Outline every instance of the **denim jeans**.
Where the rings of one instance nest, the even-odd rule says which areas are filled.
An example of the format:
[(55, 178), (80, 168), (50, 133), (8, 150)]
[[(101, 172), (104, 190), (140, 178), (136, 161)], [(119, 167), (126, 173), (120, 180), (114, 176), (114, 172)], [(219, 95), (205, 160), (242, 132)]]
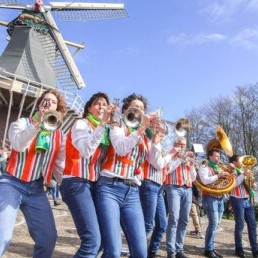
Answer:
[(51, 192), (53, 200), (56, 201), (57, 201), (57, 186), (53, 187), (47, 187), (47, 189), (45, 193), (46, 193), (46, 195), (47, 197), (50, 193)]
[(139, 194), (139, 190), (138, 187), (132, 186), (128, 186), (121, 182), (115, 179), (101, 176), (98, 180), (95, 191), (95, 201), (102, 239), (103, 253), (103, 258), (119, 258), (121, 253), (122, 246), (121, 227), (122, 227), (124, 233), (128, 244), (131, 258), (147, 258), (147, 244), (144, 220)]
[[(163, 185), (160, 185), (150, 180), (143, 180), (140, 189), (140, 195), (143, 212), (144, 216), (146, 233), (147, 236), (153, 230), (153, 232), (150, 240), (149, 249), (151, 252), (156, 253), (158, 250), (164, 233), (165, 233), (167, 226), (166, 211), (164, 199), (163, 194)], [(155, 221), (155, 227), (154, 225)]]
[(166, 190), (168, 209), (169, 216), (168, 220), (168, 224), (166, 236), (166, 248), (167, 252), (177, 253), (183, 250), (185, 236), (189, 219), (189, 215), (192, 201), (192, 189), (184, 186), (170, 185), (166, 185)]
[(12, 235), (19, 207), (25, 218), (29, 231), (30, 235), (35, 243), (34, 248), (33, 257), (36, 258), (42, 257), (47, 258), (51, 258), (53, 253), (57, 238), (57, 232), (51, 207), (44, 191), (43, 182), (42, 178), (38, 180), (30, 182), (24, 182), (16, 178), (5, 172), (0, 177), (0, 237), (0, 258), (7, 249), (11, 241)]
[(247, 198), (238, 198), (230, 196), (230, 203), (233, 209), (234, 216), (235, 222), (235, 230), (234, 234), (235, 238), (235, 248), (238, 249), (243, 249), (242, 242), (242, 236), (245, 220), (247, 224), (248, 234), (250, 245), (252, 249), (252, 253), (257, 251), (257, 246), (256, 237), (257, 239), (256, 227), (257, 227), (255, 218), (254, 209), (253, 205), (251, 204)]
[(72, 216), (79, 236), (81, 240), (80, 248), (77, 251), (74, 257), (78, 258), (81, 257), (85, 257), (90, 258), (97, 257), (101, 244), (101, 240), (98, 222), (94, 203), (93, 198), (95, 183), (88, 181), (88, 180), (76, 177), (72, 177), (68, 178), (64, 178), (60, 187), (60, 189), (63, 201), (67, 204)]
[(206, 212), (208, 219), (208, 226), (206, 230), (205, 241), (205, 250), (214, 250), (214, 241), (216, 233), (217, 230), (221, 221), (224, 210), (224, 201), (222, 197), (220, 198), (216, 198), (212, 196), (208, 195), (203, 195), (202, 198), (202, 205)]

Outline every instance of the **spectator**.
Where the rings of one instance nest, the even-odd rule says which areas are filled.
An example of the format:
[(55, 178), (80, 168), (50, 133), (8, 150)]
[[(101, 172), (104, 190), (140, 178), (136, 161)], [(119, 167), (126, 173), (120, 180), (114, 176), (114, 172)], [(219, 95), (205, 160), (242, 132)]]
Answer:
[(46, 185), (46, 193), (47, 197), (50, 193), (50, 192), (52, 193), (52, 197), (54, 202), (54, 206), (57, 206), (61, 204), (62, 203), (57, 202), (57, 191), (58, 185), (57, 181), (53, 178), (54, 179), (51, 179), (50, 183)]
[(194, 185), (193, 184), (192, 191), (192, 201), (190, 213), (195, 230), (194, 231), (190, 231), (190, 234), (202, 239), (204, 238), (203, 234), (202, 233), (200, 219), (200, 205), (199, 205), (201, 198), (201, 191)]

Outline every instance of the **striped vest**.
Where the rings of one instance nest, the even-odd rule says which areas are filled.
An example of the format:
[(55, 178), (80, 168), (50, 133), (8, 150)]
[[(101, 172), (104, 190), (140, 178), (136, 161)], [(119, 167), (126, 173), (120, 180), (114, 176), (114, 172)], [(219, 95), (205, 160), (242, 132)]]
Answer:
[[(223, 197), (223, 193), (222, 195), (218, 194), (215, 194), (204, 191), (202, 191), (203, 196), (204, 195), (208, 195), (211, 196), (215, 198), (219, 198), (218, 199)], [(208, 166), (207, 167), (209, 170), (209, 176), (213, 176), (216, 175), (212, 167)]]
[[(105, 163), (102, 168), (113, 172), (115, 175), (126, 178), (133, 178), (135, 175), (135, 169), (143, 168), (142, 167), (142, 165), (146, 157), (149, 150), (149, 144), (148, 139), (146, 135), (144, 135), (143, 140), (144, 141), (138, 142), (135, 146), (131, 151), (131, 152), (126, 155), (122, 157), (122, 156), (117, 155), (112, 145), (109, 145), (107, 152), (107, 159)], [(142, 177), (141, 173), (138, 177), (140, 178)], [(128, 135), (129, 133), (130, 132), (125, 133)]]
[[(52, 176), (52, 172), (55, 160), (61, 146), (62, 141), (64, 136), (60, 129), (52, 132), (49, 136), (49, 150), (38, 153), (35, 150), (36, 143), (37, 137), (33, 139), (29, 147), (23, 152), (18, 152), (13, 149), (12, 150), (6, 167), (6, 171), (10, 174), (21, 180), (26, 182), (30, 182), (38, 179), (43, 176), (47, 184), (49, 184), (51, 180)], [(27, 121), (28, 126), (30, 124), (29, 119), (25, 118)]]
[(232, 191), (228, 193), (229, 195), (234, 197), (241, 198), (249, 198), (249, 194), (248, 190), (244, 184), (244, 182), (243, 182), (238, 186), (237, 186), (233, 189), (232, 190)]
[(190, 171), (191, 169), (189, 165), (187, 164), (180, 164), (176, 169), (176, 170), (171, 173), (168, 174), (166, 178), (166, 184), (169, 185), (174, 185), (181, 186), (185, 185), (189, 187), (192, 187), (192, 183)]
[(144, 179), (147, 179), (152, 181), (161, 185), (164, 183), (165, 179), (165, 168), (161, 169), (163, 170), (158, 170), (151, 165), (146, 159), (143, 165), (143, 175)]
[[(64, 175), (69, 175), (89, 180), (90, 181), (95, 182), (97, 179), (99, 175), (100, 169), (100, 162), (102, 152), (100, 147), (98, 147), (94, 153), (90, 158), (86, 159), (85, 159), (81, 156), (79, 152), (74, 146), (72, 143), (72, 139), (71, 134), (72, 130), (70, 129), (67, 136), (66, 145), (66, 155), (65, 168), (63, 174)], [(91, 133), (96, 129), (87, 121), (91, 127), (89, 127), (89, 133)]]

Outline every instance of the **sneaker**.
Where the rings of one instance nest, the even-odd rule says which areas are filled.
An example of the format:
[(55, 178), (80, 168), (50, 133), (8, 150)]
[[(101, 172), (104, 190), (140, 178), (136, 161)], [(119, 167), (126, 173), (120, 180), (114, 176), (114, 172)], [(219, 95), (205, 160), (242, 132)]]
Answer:
[(195, 231), (190, 231), (190, 235), (196, 235), (198, 233)]
[(204, 235), (200, 232), (197, 232), (196, 235), (196, 237), (200, 239), (204, 239)]

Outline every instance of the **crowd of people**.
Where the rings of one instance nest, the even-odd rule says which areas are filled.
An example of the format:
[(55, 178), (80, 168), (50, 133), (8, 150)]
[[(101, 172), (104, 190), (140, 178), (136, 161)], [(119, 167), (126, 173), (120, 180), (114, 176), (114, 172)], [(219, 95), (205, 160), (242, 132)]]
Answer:
[[(216, 149), (209, 150), (207, 154), (207, 165), (198, 167), (194, 160), (194, 152), (187, 150), (187, 139), (183, 136), (177, 136), (169, 151), (165, 154), (162, 148), (162, 142), (166, 133), (157, 112), (147, 113), (148, 103), (144, 96), (134, 93), (124, 98), (121, 112), (115, 104), (111, 104), (108, 95), (102, 92), (96, 93), (86, 102), (82, 118), (76, 120), (65, 136), (60, 128), (53, 130), (43, 127), (42, 120), (48, 110), (57, 111), (64, 117), (66, 113), (66, 103), (62, 95), (56, 90), (51, 89), (44, 92), (37, 102), (37, 109), (32, 117), (20, 118), (11, 124), (9, 130), (9, 140), (12, 148), (6, 167), (2, 168), (0, 179), (0, 257), (4, 254), (10, 244), (18, 210), (20, 209), (24, 215), (30, 235), (35, 243), (32, 257), (39, 258), (52, 258), (57, 238), (57, 231), (51, 206), (48, 200), (44, 187), (53, 188), (53, 184), (60, 186), (60, 192), (64, 203), (68, 206), (78, 233), (81, 243), (74, 257), (97, 257), (101, 251), (103, 258), (119, 258), (122, 250), (122, 242), (121, 229), (124, 233), (131, 258), (156, 258), (162, 239), (165, 233), (167, 258), (187, 258), (184, 248), (184, 241), (190, 216), (196, 229), (192, 233), (199, 238), (204, 238), (205, 248), (203, 256), (213, 258), (224, 257), (215, 250), (214, 241), (224, 210), (223, 194), (210, 192), (203, 189), (199, 189), (194, 185), (197, 175), (204, 185), (209, 185), (217, 181), (228, 177), (229, 173), (218, 166), (220, 159), (220, 150)], [(251, 172), (247, 169), (243, 170), (240, 155), (233, 155), (229, 161), (232, 170), (235, 174), (236, 180), (234, 187), (229, 194), (235, 221), (235, 256), (245, 258), (242, 240), (242, 232), (246, 220), (251, 250), (254, 258), (258, 258), (258, 249), (256, 239), (256, 224), (253, 205), (249, 200), (253, 186), (247, 186), (245, 179)], [(208, 220), (208, 224), (205, 234), (201, 226), (199, 213), (201, 205), (205, 210)], [(114, 117), (117, 112), (121, 113), (121, 122), (114, 121)], [(54, 205), (60, 205), (57, 201), (53, 195)]]

